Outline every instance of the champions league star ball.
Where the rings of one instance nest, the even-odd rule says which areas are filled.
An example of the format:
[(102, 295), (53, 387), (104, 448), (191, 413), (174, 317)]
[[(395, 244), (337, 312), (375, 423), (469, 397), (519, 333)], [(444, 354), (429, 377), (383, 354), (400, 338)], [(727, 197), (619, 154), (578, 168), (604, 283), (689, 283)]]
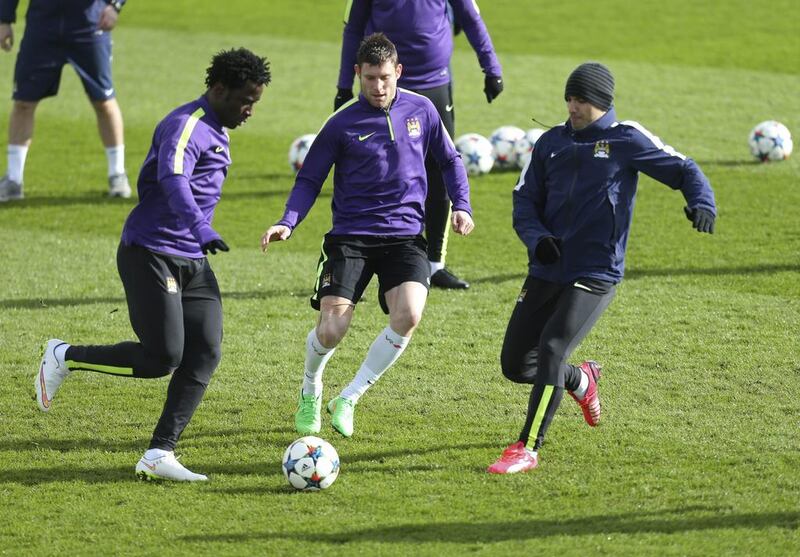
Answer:
[(461, 136), (456, 140), (455, 145), (462, 157), (463, 162), (468, 174), (473, 176), (485, 174), (491, 171), (495, 161), (494, 161), (492, 145), (486, 138), (476, 133), (468, 133)]
[(339, 468), (339, 457), (337, 452), (331, 444), (321, 438), (313, 436), (305, 436), (291, 443), (284, 453), (282, 468), (284, 475), (292, 487), (298, 490), (316, 491), (328, 488), (338, 478)]
[(291, 145), (288, 156), (289, 164), (296, 173), (301, 169), (308, 151), (316, 136), (316, 134), (305, 134), (294, 140)]
[(489, 138), (493, 148), (493, 152), (495, 160), (495, 166), (500, 169), (508, 169), (516, 166), (518, 157), (515, 148), (515, 143), (525, 137), (525, 132), (520, 128), (513, 126), (502, 126), (494, 131)]
[(528, 130), (523, 137), (516, 141), (514, 148), (517, 162), (517, 166), (521, 169), (524, 168), (527, 163), (530, 159), (536, 142), (545, 131), (545, 130), (538, 128), (533, 128)]
[(763, 162), (776, 161), (786, 160), (790, 155), (793, 149), (793, 144), (790, 132), (784, 125), (777, 121), (769, 120), (760, 123), (754, 127), (749, 136), (749, 145), (752, 155)]

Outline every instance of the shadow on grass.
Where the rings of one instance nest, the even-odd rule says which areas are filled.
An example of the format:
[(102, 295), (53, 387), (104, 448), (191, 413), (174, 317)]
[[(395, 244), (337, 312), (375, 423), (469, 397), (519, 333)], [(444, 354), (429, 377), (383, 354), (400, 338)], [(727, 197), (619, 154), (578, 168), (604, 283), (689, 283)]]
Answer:
[[(632, 268), (626, 270), (624, 280), (636, 280), (640, 278), (657, 277), (707, 275), (711, 276), (722, 275), (743, 275), (766, 274), (781, 272), (800, 272), (800, 264), (786, 263), (754, 265), (732, 267), (677, 268), (661, 269), (654, 269), (646, 268), (642, 269)], [(508, 273), (477, 278), (469, 281), (473, 284), (492, 283), (500, 283), (510, 281), (516, 281), (521, 284), (528, 274), (521, 272), (519, 273)]]
[[(68, 465), (45, 468), (41, 467), (4, 471), (0, 477), (0, 484), (16, 483), (24, 485), (35, 485), (53, 482), (71, 482), (102, 483), (129, 480), (133, 478), (133, 469), (140, 453), (147, 444), (147, 439), (133, 440), (115, 445), (89, 438), (70, 440), (53, 440), (41, 439), (29, 441), (37, 450), (48, 449), (61, 451), (80, 450), (94, 450), (132, 453), (131, 466), (119, 467), (89, 467)], [(496, 444), (478, 443), (469, 443), (453, 446), (434, 446), (417, 450), (412, 453), (405, 450), (393, 450), (372, 452), (361, 454), (349, 454), (343, 447), (339, 448), (343, 469), (349, 474), (381, 472), (396, 468), (398, 464), (385, 461), (400, 457), (416, 456), (429, 453), (476, 448), (494, 447)], [(190, 468), (209, 475), (253, 476), (280, 475), (280, 458), (266, 460), (258, 458), (233, 463), (205, 462), (200, 458), (192, 458)], [(403, 462), (402, 471), (451, 473), (448, 469), (438, 464), (410, 464)], [(181, 441), (187, 444), (199, 437), (240, 435), (244, 431), (234, 429), (205, 432), (200, 435), (188, 435)], [(230, 488), (232, 493), (263, 493), (266, 487), (259, 485)], [(249, 429), (250, 434), (279, 433), (291, 433), (289, 428)], [(11, 442), (0, 445), (2, 450), (24, 450), (24, 444)], [(275, 440), (273, 445), (281, 455), (285, 440)], [(219, 492), (228, 492), (227, 488), (215, 488)], [(276, 489), (275, 493), (282, 493), (284, 489)], [(265, 444), (265, 453), (270, 452)], [(175, 452), (180, 455), (180, 448)]]
[[(348, 532), (324, 533), (314, 532), (314, 543), (342, 544), (356, 542), (378, 542), (395, 544), (444, 543), (469, 544), (541, 539), (551, 537), (569, 537), (593, 535), (658, 533), (669, 534), (698, 531), (740, 529), (759, 530), (771, 528), (797, 529), (800, 522), (800, 511), (754, 513), (728, 513), (713, 509), (704, 510), (712, 516), (686, 517), (687, 513), (698, 512), (692, 509), (675, 508), (651, 513), (641, 512), (617, 515), (604, 514), (570, 519), (539, 519), (485, 522), (480, 521), (394, 525), (383, 525), (373, 528), (354, 529)], [(303, 532), (219, 534), (181, 536), (182, 541), (202, 543), (217, 542), (240, 543), (257, 540), (280, 539), (308, 541), (308, 531)]]
[[(102, 297), (54, 298), (25, 298), (0, 300), (0, 308), (21, 309), (47, 309), (53, 307), (69, 307), (102, 304), (115, 304), (127, 307), (126, 299), (121, 297), (100, 296)], [(307, 283), (294, 288), (271, 289), (237, 292), (222, 292), (223, 303), (226, 299), (233, 300), (249, 300), (268, 299), (286, 296), (309, 296), (313, 293), (308, 290)]]

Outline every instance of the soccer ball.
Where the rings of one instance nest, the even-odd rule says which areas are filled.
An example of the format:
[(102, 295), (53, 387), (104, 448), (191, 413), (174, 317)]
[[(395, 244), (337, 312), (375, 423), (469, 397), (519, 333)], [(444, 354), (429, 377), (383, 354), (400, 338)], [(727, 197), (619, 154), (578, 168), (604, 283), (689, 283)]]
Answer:
[(494, 164), (493, 150), (490, 142), (484, 137), (476, 133), (468, 133), (461, 136), (456, 140), (455, 145), (462, 157), (466, 169), (469, 175), (480, 175), (488, 173), (492, 168)]
[(793, 144), (789, 130), (780, 122), (769, 120), (760, 123), (754, 127), (749, 136), (749, 145), (752, 155), (763, 162), (786, 160), (790, 155), (793, 149)]
[(516, 141), (514, 147), (518, 168), (523, 169), (530, 159), (536, 142), (545, 131), (545, 130), (538, 128), (533, 128), (528, 130), (523, 137)]
[(289, 164), (296, 173), (301, 169), (308, 151), (316, 136), (316, 134), (306, 134), (299, 137), (293, 141), (289, 150), (288, 156)]
[(513, 126), (502, 126), (494, 131), (491, 135), (489, 139), (493, 147), (493, 151), (495, 160), (495, 165), (500, 169), (508, 169), (516, 166), (518, 157), (515, 147), (516, 142), (525, 137), (525, 132), (520, 128)]
[(284, 454), (282, 468), (284, 474), (289, 483), (297, 490), (315, 491), (328, 488), (338, 477), (340, 461), (337, 452), (331, 444), (321, 438), (313, 436), (306, 436), (296, 440), (289, 445)]

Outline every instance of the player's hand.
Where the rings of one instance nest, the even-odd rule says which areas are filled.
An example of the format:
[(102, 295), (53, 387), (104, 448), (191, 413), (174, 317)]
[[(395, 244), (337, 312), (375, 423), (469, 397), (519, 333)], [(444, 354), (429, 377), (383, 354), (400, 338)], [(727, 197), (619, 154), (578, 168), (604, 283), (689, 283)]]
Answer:
[(699, 232), (703, 232), (713, 234), (714, 231), (715, 217), (713, 213), (703, 208), (699, 208), (690, 209), (687, 205), (684, 209), (687, 219), (691, 221), (693, 227)]
[(14, 40), (12, 24), (8, 23), (0, 23), (0, 48), (5, 51), (10, 51), (13, 46)]
[(486, 75), (484, 83), (484, 91), (488, 103), (490, 103), (504, 90), (503, 80), (501, 76), (492, 76)]
[(468, 235), (474, 228), (474, 223), (470, 214), (465, 211), (454, 211), (452, 214), (452, 227), (455, 232), (461, 235)]
[(204, 255), (209, 253), (216, 254), (218, 250), (221, 252), (226, 252), (230, 250), (228, 246), (221, 238), (212, 240), (202, 245), (201, 248)]
[(334, 102), (334, 111), (338, 110), (345, 103), (353, 98), (353, 94), (352, 89), (345, 89), (339, 88), (335, 97)]
[(110, 5), (106, 5), (101, 12), (98, 22), (98, 29), (105, 31), (111, 31), (115, 26), (119, 15), (115, 8)]
[(545, 237), (538, 243), (534, 252), (535, 257), (543, 264), (548, 265), (555, 263), (561, 258), (561, 240), (553, 237)]
[(290, 236), (292, 232), (290, 228), (284, 225), (273, 225), (263, 234), (261, 241), (261, 246), (262, 252), (266, 253), (270, 242), (287, 240)]

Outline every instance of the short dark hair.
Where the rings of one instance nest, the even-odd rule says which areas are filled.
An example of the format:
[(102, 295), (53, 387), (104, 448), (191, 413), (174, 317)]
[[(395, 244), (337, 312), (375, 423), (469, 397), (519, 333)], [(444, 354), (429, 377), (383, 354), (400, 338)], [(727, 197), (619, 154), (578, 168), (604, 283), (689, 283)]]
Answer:
[(268, 85), (271, 80), (271, 75), (267, 58), (259, 57), (246, 48), (241, 48), (221, 51), (212, 58), (211, 65), (207, 68), (205, 83), (209, 89), (218, 82), (230, 89), (237, 89), (242, 87), (248, 82), (252, 82), (258, 85)]
[(384, 33), (373, 33), (362, 40), (359, 47), (357, 55), (357, 64), (360, 66), (365, 63), (372, 65), (379, 66), (386, 62), (391, 62), (396, 67), (398, 63), (398, 54), (395, 46)]

